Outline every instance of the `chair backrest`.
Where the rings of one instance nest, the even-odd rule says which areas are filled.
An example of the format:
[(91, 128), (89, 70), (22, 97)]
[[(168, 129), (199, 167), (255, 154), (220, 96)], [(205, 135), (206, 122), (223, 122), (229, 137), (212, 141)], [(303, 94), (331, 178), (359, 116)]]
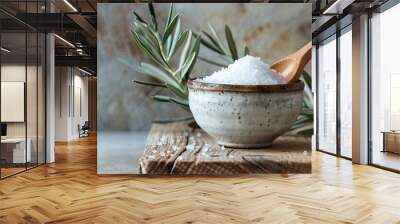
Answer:
[(90, 124), (89, 121), (85, 121), (84, 125), (81, 127), (84, 128), (89, 129), (90, 128)]

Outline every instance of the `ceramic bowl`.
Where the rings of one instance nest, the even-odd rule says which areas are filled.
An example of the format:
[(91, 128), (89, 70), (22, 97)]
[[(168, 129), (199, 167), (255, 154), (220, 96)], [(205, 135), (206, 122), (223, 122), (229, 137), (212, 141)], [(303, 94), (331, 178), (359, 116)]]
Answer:
[(269, 85), (234, 85), (205, 83), (198, 79), (193, 79), (188, 81), (189, 95), (189, 105), (195, 120), (200, 127), (211, 136), (220, 144), (228, 147), (245, 148), (256, 148), (267, 147), (271, 145), (274, 139), (288, 131), (296, 120), (301, 110), (302, 106), (304, 83), (301, 81), (289, 84)]

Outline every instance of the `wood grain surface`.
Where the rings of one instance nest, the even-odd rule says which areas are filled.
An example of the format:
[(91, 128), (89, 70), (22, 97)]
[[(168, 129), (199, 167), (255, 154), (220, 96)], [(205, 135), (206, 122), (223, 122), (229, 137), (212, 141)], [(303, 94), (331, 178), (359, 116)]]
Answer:
[(215, 175), (219, 176), (230, 175), (278, 173), (282, 174), (291, 173), (311, 173), (311, 151), (310, 139), (304, 137), (284, 136), (277, 139), (272, 146), (268, 148), (252, 149), (242, 149), (222, 147), (215, 142), (212, 138), (199, 128), (190, 127), (187, 122), (176, 122), (167, 124), (153, 124), (148, 136), (147, 143), (143, 155), (139, 160), (140, 166), (140, 172), (144, 174), (167, 175)]
[(234, 224), (245, 223), (287, 224), (300, 223), (308, 224), (319, 223), (330, 224), (343, 223), (400, 224), (400, 175), (369, 166), (353, 164), (350, 161), (319, 152), (312, 151), (312, 174), (271, 175), (232, 177), (166, 177), (160, 178), (125, 175), (97, 175), (96, 170), (96, 136), (91, 136), (77, 141), (56, 145), (56, 163), (42, 166), (0, 181), (0, 224), (29, 223), (106, 223), (142, 223), (147, 224), (230, 223)]

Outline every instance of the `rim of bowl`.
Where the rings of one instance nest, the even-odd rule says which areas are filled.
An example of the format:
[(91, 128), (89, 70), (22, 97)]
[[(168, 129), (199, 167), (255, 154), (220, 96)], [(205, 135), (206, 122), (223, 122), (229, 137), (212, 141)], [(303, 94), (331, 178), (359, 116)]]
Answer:
[(297, 82), (285, 84), (269, 85), (242, 85), (224, 84), (206, 83), (197, 79), (202, 79), (203, 77), (198, 78), (193, 78), (188, 80), (187, 84), (189, 89), (196, 90), (216, 91), (237, 92), (287, 92), (300, 91), (304, 90), (304, 85), (303, 81), (299, 80)]

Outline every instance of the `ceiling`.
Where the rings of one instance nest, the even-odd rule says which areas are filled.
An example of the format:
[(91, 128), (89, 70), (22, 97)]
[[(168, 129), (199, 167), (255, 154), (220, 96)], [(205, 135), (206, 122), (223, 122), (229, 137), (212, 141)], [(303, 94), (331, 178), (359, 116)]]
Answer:
[[(94, 72), (96, 71), (97, 12), (96, 10), (97, 3), (133, 2), (135, 1), (123, 0), (47, 0), (47, 5), (45, 0), (1, 0), (0, 5), (0, 21), (2, 32), (14, 34), (7, 34), (4, 38), (9, 38), (8, 42), (14, 40), (13, 47), (24, 46), (24, 41), (18, 35), (19, 32), (25, 32), (25, 30), (43, 32), (55, 32), (60, 38), (55, 38), (56, 51), (56, 65), (82, 66)], [(313, 12), (312, 19), (312, 23), (313, 39), (322, 34), (331, 27), (339, 20), (350, 14), (353, 15), (366, 10), (383, 4), (387, 0), (288, 0), (284, 1), (276, 0), (272, 0), (269, 2), (281, 2), (312, 3)], [(52, 7), (52, 13), (48, 13)]]

